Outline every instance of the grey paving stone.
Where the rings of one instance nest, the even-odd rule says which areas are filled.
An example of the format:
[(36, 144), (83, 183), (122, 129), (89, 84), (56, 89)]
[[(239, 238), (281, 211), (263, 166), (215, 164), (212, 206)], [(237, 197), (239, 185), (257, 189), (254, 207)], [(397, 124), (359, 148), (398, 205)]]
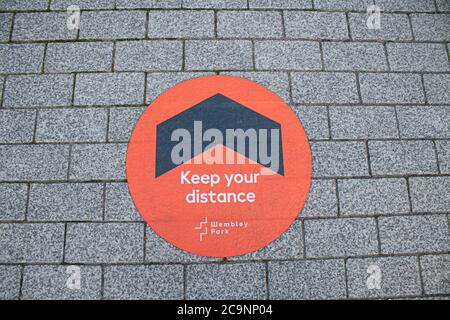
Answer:
[(53, 10), (66, 10), (70, 6), (77, 6), (81, 9), (114, 9), (114, 1), (108, 0), (51, 0), (50, 9)]
[(440, 171), (441, 173), (450, 174), (450, 140), (445, 140), (447, 141), (436, 141), (436, 146), (438, 154), (438, 158)]
[(13, 28), (12, 39), (15, 40), (30, 40), (34, 41), (41, 40), (71, 40), (76, 39), (78, 30), (70, 30), (67, 26), (67, 18), (68, 16), (66, 12), (34, 12), (32, 13), (19, 13), (15, 15)]
[(311, 145), (313, 171), (313, 177), (337, 177), (364, 176), (368, 175), (368, 163), (365, 145), (364, 142), (333, 142), (312, 142)]
[(432, 141), (419, 140), (415, 141), (369, 141), (369, 148), (371, 168), (374, 175), (397, 175), (420, 174), (431, 174), (438, 173), (437, 168), (437, 160), (435, 154), (435, 150)]
[(442, 255), (431, 255), (421, 256), (420, 261), (425, 294), (441, 294), (450, 295), (450, 255), (446, 254)]
[(3, 99), (3, 95), (4, 87), (5, 77), (0, 76), (0, 106)]
[(305, 204), (303, 209), (299, 215), (299, 218), (310, 217), (333, 217), (337, 216), (338, 210), (337, 200), (336, 193), (336, 182), (333, 180), (327, 180), (319, 179), (321, 180), (312, 179), (311, 185), (307, 200)]
[(67, 176), (69, 150), (68, 146), (60, 145), (0, 145), (0, 180), (9, 181), (26, 181), (55, 180), (65, 179)]
[(219, 11), (217, 15), (217, 31), (218, 37), (229, 38), (277, 38), (282, 37), (283, 33), (282, 20), (281, 12), (269, 11)]
[(311, 39), (321, 40), (328, 39), (348, 39), (349, 37), (347, 26), (346, 17), (344, 13), (332, 12), (316, 12), (294, 11), (284, 11), (284, 18), (286, 37), (290, 38)]
[(359, 101), (357, 90), (356, 78), (354, 74), (346, 73), (307, 72), (297, 72), (292, 74), (292, 93), (294, 102), (299, 103), (355, 103)]
[(153, 231), (150, 226), (145, 226), (146, 230), (146, 241), (145, 262), (154, 263), (185, 263), (215, 261), (220, 260), (216, 258), (210, 258), (189, 253), (186, 251), (177, 248), (170, 243), (166, 241)]
[(69, 223), (67, 227), (65, 253), (65, 262), (72, 263), (130, 263), (143, 262), (144, 227), (142, 223)]
[(254, 300), (265, 299), (267, 290), (265, 281), (266, 275), (264, 263), (243, 263), (241, 264), (216, 264), (188, 265), (186, 271), (186, 299), (207, 299), (220, 300), (224, 299), (231, 300), (245, 300), (250, 299)]
[[(417, 257), (379, 257), (375, 258), (355, 259), (349, 259), (346, 264), (348, 281), (349, 298), (398, 297), (415, 296), (420, 296), (422, 291), (421, 286), (419, 269), (419, 265)], [(373, 286), (372, 279), (376, 279), (377, 275), (380, 275), (379, 289)]]
[(180, 265), (140, 265), (136, 266), (109, 266), (105, 267), (104, 276), (105, 285), (104, 286), (104, 299), (130, 300), (141, 299), (163, 299), (167, 300), (178, 299), (183, 299), (183, 267)]
[(308, 9), (312, 8), (312, 0), (249, 0), (249, 7), (252, 9)]
[(377, 229), (375, 219), (371, 218), (339, 218), (337, 219), (330, 219), (308, 220), (304, 221), (305, 227), (305, 237), (306, 257), (310, 258), (331, 257), (344, 257), (376, 254), (378, 250)]
[(78, 42), (76, 43), (49, 43), (47, 47), (45, 63), (45, 72), (79, 72), (102, 71), (111, 71), (112, 65), (113, 42)]
[(272, 261), (268, 263), (269, 268), (268, 272), (269, 282), (269, 298), (278, 300), (283, 299), (342, 299), (346, 297), (345, 270), (344, 261), (340, 260), (317, 260), (313, 261), (290, 261), (280, 262)]
[(366, 10), (368, 6), (372, 5), (373, 4), (372, 0), (314, 0), (314, 8), (316, 9), (335, 10), (333, 9), (344, 10)]
[(191, 70), (247, 70), (253, 68), (252, 53), (252, 46), (251, 41), (245, 40), (188, 40), (186, 43), (185, 53), (186, 65), (186, 69)]
[(181, 82), (194, 78), (209, 75), (213, 75), (213, 72), (168, 72), (160, 73), (147, 73), (147, 93), (146, 102), (149, 103), (162, 93), (173, 86)]
[(2, 6), (1, 10), (4, 11), (34, 11), (45, 10), (47, 9), (49, 4), (49, 0), (29, 0), (25, 1), (9, 0), (3, 0), (2, 2)]
[(36, 116), (36, 110), (0, 110), (0, 143), (23, 143), (32, 142), (33, 137), (34, 127)]
[(142, 221), (141, 217), (135, 206), (130, 194), (127, 183), (107, 183), (106, 186), (105, 214), (105, 221)]
[(244, 78), (258, 83), (264, 86), (269, 89), (275, 93), (286, 102), (290, 101), (289, 96), (289, 79), (287, 73), (279, 72), (256, 72), (249, 71), (245, 72), (224, 72), (221, 74), (236, 76)]
[(8, 266), (2, 265), (4, 266), (0, 266), (0, 300), (15, 300), (19, 299), (20, 291), (21, 266)]
[(3, 107), (34, 107), (57, 106), (67, 106), (71, 104), (74, 78), (73, 75), (65, 74), (56, 74), (52, 75), (48, 74), (42, 75), (26, 75), (8, 76), (6, 79), (4, 91), (3, 102)]
[(411, 21), (412, 27), (414, 34), (416, 40), (425, 41), (450, 41), (450, 25), (448, 22), (450, 18), (450, 14), (411, 14)]
[(83, 180), (100, 180), (123, 179), (125, 178), (125, 161), (127, 144), (90, 144), (76, 145), (72, 146), (70, 170), (70, 179)]
[(103, 210), (103, 184), (99, 183), (60, 183), (50, 184), (31, 184), (27, 217), (29, 221), (97, 221), (102, 220)]
[(328, 116), (327, 107), (323, 106), (294, 106), (293, 109), (297, 115), (302, 125), (306, 132), (308, 139), (313, 140), (320, 140), (329, 139), (330, 134), (328, 124)]
[(406, 180), (402, 178), (396, 179), (385, 178), (381, 179), (358, 179), (338, 180), (339, 202), (341, 215), (362, 215), (405, 214), (410, 212), (410, 208), (408, 194), (408, 190)]
[(0, 42), (8, 42), (10, 36), (12, 25), (12, 20), (13, 14), (11, 13), (0, 13)]
[(247, 8), (247, 0), (182, 0), (182, 4), (183, 8), (189, 8), (200, 9), (205, 8), (210, 9), (214, 8), (215, 9), (243, 9)]
[[(101, 294), (102, 271), (100, 266), (77, 266), (63, 265), (59, 266), (49, 265), (33, 265), (24, 267), (22, 290), (22, 299), (27, 300), (56, 300), (101, 299)], [(73, 278), (80, 275), (80, 286), (78, 290), (77, 285)]]
[(172, 11), (150, 11), (148, 18), (148, 36), (151, 38), (197, 38), (214, 37), (215, 21), (214, 12), (212, 11), (174, 10)]
[(362, 42), (358, 43), (348, 42), (325, 42), (321, 45), (323, 46), (324, 62), (324, 66), (326, 70), (344, 71), (349, 70), (374, 71), (386, 71), (388, 68), (383, 45), (380, 43), (366, 43)]
[(375, 4), (380, 7), (382, 12), (396, 11), (405, 12), (435, 12), (436, 10), (433, 1), (415, 0), (410, 0), (406, 1), (400, 0), (375, 0)]
[(79, 35), (80, 39), (141, 39), (145, 37), (146, 27), (146, 11), (84, 11), (81, 15), (80, 33)]
[(183, 0), (116, 0), (116, 5), (117, 9), (130, 8), (148, 9), (161, 8), (180, 8)]
[(36, 142), (101, 142), (106, 141), (107, 123), (107, 110), (98, 108), (92, 109), (82, 108), (84, 109), (44, 109), (39, 111), (37, 119), (36, 134)]
[(397, 112), (401, 138), (450, 138), (450, 128), (448, 125), (450, 122), (450, 106), (397, 106)]
[(26, 184), (10, 184), (0, 183), (0, 221), (24, 220), (26, 211), (27, 200), (28, 188)]
[(0, 263), (62, 263), (64, 240), (64, 224), (50, 223), (5, 223), (0, 225)]
[(230, 258), (230, 260), (268, 260), (281, 259), (279, 260), (288, 259), (301, 259), (303, 256), (302, 234), (301, 221), (298, 220), (293, 222), (291, 226), (278, 238), (266, 246), (254, 252), (243, 255), (236, 257)]
[(145, 79), (144, 73), (91, 73), (87, 74), (78, 74), (76, 80), (74, 105), (137, 105), (142, 104), (144, 99)]
[(255, 61), (256, 69), (287, 70), (318, 70), (322, 69), (320, 48), (318, 42), (302, 41), (277, 41), (270, 40), (266, 41), (257, 41), (255, 44)]
[(0, 55), (3, 59), (0, 59), (0, 73), (39, 73), (42, 68), (44, 53), (44, 44), (0, 44)]
[(135, 125), (145, 108), (136, 108), (111, 108), (110, 113), (108, 135), (108, 140), (115, 142), (128, 142)]
[(361, 94), (363, 102), (368, 103), (396, 103), (400, 104), (411, 103), (425, 103), (421, 79), (420, 75), (416, 74), (404, 74), (374, 73), (370, 73), (368, 74), (360, 74), (359, 80), (360, 82)]
[(391, 41), (406, 40), (412, 40), (412, 32), (410, 28), (409, 20), (407, 14), (390, 14), (382, 13), (380, 17), (380, 29), (368, 29), (367, 23), (368, 15), (365, 13), (349, 13), (349, 21), (351, 37), (355, 40), (387, 40)]
[(436, 0), (436, 4), (437, 4), (438, 11), (443, 12), (450, 12), (450, 2), (447, 0)]
[(397, 71), (437, 71), (435, 72), (444, 71), (449, 71), (449, 64), (447, 52), (444, 44), (414, 43), (387, 43), (387, 48), (391, 69)]
[(442, 177), (414, 177), (409, 179), (412, 206), (413, 212), (434, 212), (438, 213), (440, 212), (444, 213), (450, 211), (450, 199), (448, 195), (450, 191), (450, 185), (449, 183), (450, 179), (447, 175)]
[(331, 136), (334, 139), (365, 139), (388, 138), (397, 138), (398, 134), (395, 109), (394, 107), (382, 106), (371, 107), (369, 106), (339, 106), (337, 107), (331, 106), (329, 110), (330, 114)]
[(181, 70), (182, 66), (182, 44), (180, 41), (160, 40), (154, 41), (127, 41), (116, 43), (115, 64), (115, 70), (128, 71), (142, 71)]
[(450, 251), (450, 237), (446, 215), (424, 215), (422, 216), (413, 216), (387, 217), (379, 218), (379, 233), (381, 245), (381, 252), (384, 254), (405, 253), (423, 253), (446, 252)]
[(439, 103), (446, 104), (450, 103), (450, 72), (445, 74), (426, 74), (423, 76), (424, 80), (424, 84), (427, 98), (429, 103)]

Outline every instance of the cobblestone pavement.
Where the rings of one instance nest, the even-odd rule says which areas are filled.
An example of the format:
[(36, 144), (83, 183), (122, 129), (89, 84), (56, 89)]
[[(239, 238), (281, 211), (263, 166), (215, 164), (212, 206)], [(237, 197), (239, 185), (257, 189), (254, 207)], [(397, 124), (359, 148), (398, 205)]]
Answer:
[[(450, 74), (449, 70), (450, 4), (445, 0), (146, 0), (0, 0), (0, 299), (80, 298), (95, 299), (149, 299), (248, 298), (257, 299), (378, 298), (450, 298)], [(238, 75), (265, 84), (287, 101), (298, 114), (309, 136), (313, 158), (313, 184), (307, 204), (292, 227), (275, 242), (255, 253), (223, 261), (191, 255), (168, 245), (143, 223), (129, 196), (125, 174), (125, 153), (130, 133), (141, 112), (158, 94), (182, 80), (213, 73)], [(375, 2), (382, 9), (380, 30), (368, 30), (366, 8)], [(82, 9), (80, 30), (68, 30), (66, 7), (77, 4)], [(73, 265), (81, 267), (81, 286), (79, 291), (67, 285)], [(371, 278), (381, 274), (381, 289), (370, 288)]]

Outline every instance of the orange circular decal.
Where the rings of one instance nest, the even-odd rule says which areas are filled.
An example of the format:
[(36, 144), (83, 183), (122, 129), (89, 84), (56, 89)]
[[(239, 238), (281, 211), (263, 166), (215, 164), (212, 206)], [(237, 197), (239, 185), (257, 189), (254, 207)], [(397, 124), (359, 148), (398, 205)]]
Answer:
[(307, 198), (311, 180), (311, 157), (309, 144), (304, 130), (296, 115), (282, 99), (263, 86), (243, 78), (228, 76), (205, 76), (180, 83), (160, 95), (144, 112), (135, 126), (128, 146), (126, 168), (130, 193), (139, 212), (152, 229), (167, 241), (179, 248), (198, 255), (214, 257), (227, 257), (245, 254), (260, 249), (279, 237), (290, 226), (301, 210)]

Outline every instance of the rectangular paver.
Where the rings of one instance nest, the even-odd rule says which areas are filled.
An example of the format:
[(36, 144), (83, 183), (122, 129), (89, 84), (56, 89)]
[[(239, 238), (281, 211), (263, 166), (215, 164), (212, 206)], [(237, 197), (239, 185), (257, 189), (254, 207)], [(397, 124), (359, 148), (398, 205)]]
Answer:
[(256, 69), (285, 70), (320, 70), (322, 66), (321, 61), (321, 55), (319, 45), (317, 42), (305, 41), (277, 41), (270, 40), (266, 41), (257, 41), (255, 44), (255, 65)]
[(381, 246), (381, 250), (383, 254), (391, 254), (421, 253), (448, 252), (450, 249), (450, 237), (446, 215), (423, 215), (420, 216), (383, 217), (379, 219), (379, 231)]
[(88, 74), (77, 74), (75, 89), (75, 105), (133, 105), (142, 104), (144, 100), (145, 77), (144, 73), (90, 73)]
[(425, 89), (428, 102), (430, 103), (445, 104), (450, 104), (450, 72), (445, 74), (426, 74), (423, 76)]
[(28, 188), (26, 184), (6, 183), (0, 183), (0, 221), (5, 221), (24, 220), (26, 211), (27, 202)]
[(15, 40), (29, 41), (50, 40), (72, 40), (76, 39), (78, 30), (74, 29), (72, 30), (67, 27), (67, 20), (68, 16), (66, 12), (34, 12), (32, 13), (19, 13), (15, 15), (13, 28), (12, 39)]
[(305, 203), (304, 207), (299, 215), (299, 218), (308, 217), (336, 217), (338, 213), (338, 208), (336, 192), (336, 184), (335, 180), (329, 180), (321, 179), (319, 180), (313, 179), (311, 183), (310, 189), (307, 200)]
[(25, 1), (9, 0), (3, 0), (2, 2), (2, 6), (1, 10), (4, 11), (36, 11), (45, 10), (47, 9), (49, 4), (49, 0), (29, 0)]
[(186, 41), (185, 56), (186, 62), (186, 69), (191, 70), (247, 70), (253, 68), (252, 53), (252, 45), (250, 41), (246, 40), (193, 40), (189, 41)]
[(34, 133), (34, 129), (36, 116), (36, 110), (8, 110), (2, 109), (4, 110), (0, 110), (0, 143), (23, 143), (32, 142)]
[(332, 139), (365, 139), (388, 138), (397, 138), (398, 134), (395, 109), (394, 107), (382, 106), (377, 107), (363, 106), (339, 106), (335, 107), (331, 106), (329, 111), (330, 115), (331, 135)]
[(450, 122), (450, 106), (397, 106), (397, 113), (399, 124), (400, 136), (403, 138), (450, 138), (450, 126), (448, 125)]
[(101, 262), (106, 263), (130, 263), (143, 262), (144, 228), (143, 224), (139, 223), (72, 223), (67, 226), (65, 253), (65, 261), (71, 263), (97, 263)]
[(30, 190), (29, 203), (27, 217), (29, 221), (89, 221), (102, 220), (103, 210), (103, 184), (99, 183), (62, 183), (50, 184), (32, 184)]
[(414, 177), (409, 179), (412, 207), (413, 212), (438, 212), (444, 213), (450, 211), (450, 197), (448, 197), (450, 190), (450, 176), (444, 176), (440, 177)]
[(13, 14), (11, 13), (0, 13), (0, 42), (8, 42), (10, 36), (12, 25), (12, 20)]
[(277, 38), (282, 37), (283, 33), (282, 20), (281, 12), (269, 11), (219, 11), (217, 18), (217, 31), (218, 37), (225, 38)]
[(157, 0), (116, 0), (116, 8), (119, 9), (127, 8), (140, 9), (150, 9), (165, 8), (163, 9), (170, 8), (180, 8), (183, 0), (163, 0), (165, 1)]
[(302, 125), (306, 132), (308, 139), (313, 140), (327, 140), (330, 136), (328, 120), (328, 114), (327, 107), (323, 106), (293, 106), (292, 108), (297, 115)]
[(375, 215), (386, 214), (390, 215), (406, 213), (410, 212), (407, 183), (405, 179), (390, 178), (386, 179), (347, 179), (338, 181), (339, 201), (340, 211), (341, 215)]
[(443, 141), (436, 141), (436, 146), (438, 154), (438, 160), (439, 164), (440, 172), (446, 174), (450, 174), (450, 140), (447, 140)]
[(147, 20), (145, 11), (84, 11), (81, 15), (80, 36), (79, 34), (80, 39), (141, 39), (145, 37)]
[(215, 24), (214, 11), (172, 10), (174, 11), (150, 11), (148, 17), (148, 37), (153, 38), (201, 38), (214, 37)]
[(368, 163), (365, 144), (362, 142), (313, 142), (311, 145), (313, 172), (313, 177), (335, 177), (364, 176), (368, 175)]
[(198, 9), (238, 9), (247, 8), (247, 0), (182, 0), (182, 4), (183, 8)]
[(74, 76), (67, 74), (45, 74), (41, 75), (26, 75), (8, 76), (6, 79), (4, 91), (3, 102), (3, 107), (36, 107), (59, 106), (67, 106), (71, 104), (72, 98)]
[(377, 227), (374, 218), (340, 218), (338, 219), (330, 219), (308, 220), (304, 222), (305, 234), (306, 257), (310, 258), (331, 257), (343, 257), (365, 255), (372, 255), (378, 252)]
[(276, 262), (278, 261), (269, 262), (269, 267), (268, 272), (270, 299), (340, 299), (345, 298), (346, 294), (345, 275), (345, 268), (343, 260), (317, 260), (313, 261), (294, 261)]
[(266, 273), (264, 264), (256, 263), (249, 263), (245, 264), (215, 264), (193, 265), (188, 265), (186, 272), (186, 299), (211, 299), (244, 300), (248, 299), (257, 300), (265, 298), (267, 291), (265, 277), (266, 279)]
[(424, 71), (449, 72), (449, 58), (444, 44), (414, 43), (387, 43), (387, 50), (391, 69), (395, 71), (402, 71), (419, 72)]
[(419, 104), (425, 102), (421, 78), (419, 74), (404, 74), (374, 73), (368, 73), (366, 74), (360, 74), (359, 78), (361, 91), (362, 101), (366, 103), (396, 103), (400, 104), (415, 103)]
[(375, 0), (375, 4), (380, 7), (381, 11), (385, 11), (418, 12), (432, 12), (436, 11), (433, 1), (413, 0), (404, 1), (400, 0)]
[(136, 208), (129, 192), (128, 185), (127, 183), (106, 183), (105, 206), (105, 221), (141, 221), (142, 219), (139, 213)]
[(356, 103), (359, 101), (357, 89), (356, 76), (350, 73), (306, 72), (298, 72), (296, 73), (292, 73), (292, 93), (294, 102), (299, 103)]
[(450, 25), (448, 22), (450, 18), (450, 14), (411, 14), (411, 22), (414, 34), (416, 40), (425, 41), (450, 41)]
[(321, 45), (323, 46), (324, 62), (324, 66), (326, 70), (341, 71), (353, 70), (360, 71), (383, 71), (387, 70), (387, 63), (383, 45), (380, 43), (370, 43), (362, 42), (358, 43), (346, 42), (325, 42)]
[(109, 266), (105, 267), (104, 276), (104, 296), (106, 299), (119, 300), (153, 299), (162, 299), (166, 300), (179, 299), (183, 299), (183, 267), (180, 265), (139, 265), (135, 266)]
[(101, 142), (106, 141), (107, 123), (107, 110), (98, 108), (92, 109), (82, 108), (84, 109), (74, 109), (48, 109), (40, 110), (37, 117), (36, 138), (36, 142)]
[(347, 270), (349, 297), (351, 298), (392, 297), (390, 298), (399, 297), (416, 296), (421, 295), (421, 286), (419, 270), (419, 265), (417, 257), (384, 257), (381, 258), (349, 259), (346, 264)]
[(368, 17), (366, 13), (349, 13), (349, 21), (351, 37), (355, 40), (386, 40), (384, 41), (412, 40), (412, 33), (409, 22), (408, 16), (405, 14), (392, 14), (382, 13), (380, 17), (380, 29), (371, 28), (370, 30), (367, 25), (367, 21)]
[(442, 255), (426, 255), (420, 257), (420, 263), (422, 272), (422, 276), (424, 284), (424, 288), (425, 294), (441, 294), (450, 295), (450, 255), (446, 254)]
[(157, 41), (127, 41), (116, 43), (115, 60), (115, 70), (126, 71), (159, 71), (164, 70), (171, 71), (181, 70), (182, 66), (182, 43), (179, 41), (155, 40)]
[(331, 10), (366, 10), (367, 7), (374, 3), (370, 0), (314, 0), (314, 6), (316, 9)]
[(443, 12), (450, 12), (450, 4), (448, 0), (436, 0), (436, 4), (437, 4), (438, 11)]
[(437, 161), (434, 147), (432, 141), (419, 140), (415, 141), (369, 141), (369, 148), (371, 168), (374, 175), (398, 175), (421, 174), (432, 174), (437, 173)]
[(284, 18), (286, 37), (290, 38), (309, 39), (348, 39), (349, 37), (347, 26), (346, 17), (344, 13), (332, 12), (317, 12), (295, 11), (284, 11)]
[[(33, 265), (25, 267), (23, 272), (22, 299), (27, 300), (56, 300), (101, 299), (102, 270), (100, 266), (73, 266)], [(77, 277), (80, 277), (78, 282)]]
[(21, 266), (8, 266), (4, 265), (0, 267), (0, 300), (19, 300), (20, 290)]
[(69, 147), (64, 145), (47, 145), (35, 144), (33, 145), (0, 145), (0, 180), (7, 181), (28, 181), (51, 180), (56, 180), (65, 179), (67, 176), (68, 165)]
[(111, 71), (112, 66), (113, 42), (78, 42), (76, 43), (49, 43), (47, 47), (45, 65), (45, 71), (49, 73), (54, 72), (60, 72), (64, 73), (75, 72), (100, 71)]
[(51, 0), (50, 9), (55, 10), (66, 10), (70, 6), (77, 6), (81, 9), (114, 9), (114, 1), (108, 0)]
[(84, 144), (82, 145), (76, 145), (72, 146), (71, 154), (70, 171), (69, 175), (70, 179), (81, 180), (98, 180), (125, 179), (125, 159), (127, 144)]
[(50, 223), (5, 223), (0, 225), (0, 263), (62, 263), (64, 240), (64, 224)]
[(119, 142), (128, 142), (131, 135), (133, 129), (135, 125), (145, 108), (134, 108), (124, 108), (111, 108), (110, 111), (109, 121), (108, 136), (108, 141)]
[(42, 68), (45, 46), (42, 44), (0, 44), (0, 55), (3, 59), (0, 59), (0, 73), (40, 73)]
[(249, 6), (252, 10), (254, 8), (261, 9), (308, 9), (312, 8), (312, 0), (249, 0)]

